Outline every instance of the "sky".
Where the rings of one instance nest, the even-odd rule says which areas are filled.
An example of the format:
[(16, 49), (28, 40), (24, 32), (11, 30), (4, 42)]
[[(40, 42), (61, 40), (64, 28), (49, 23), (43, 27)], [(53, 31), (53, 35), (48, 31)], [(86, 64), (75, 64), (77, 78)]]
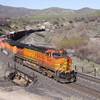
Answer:
[(86, 7), (97, 9), (100, 9), (100, 0), (0, 0), (0, 4), (3, 5), (11, 6), (18, 7), (22, 7), (34, 9), (43, 9), (51, 7), (57, 7), (69, 9), (76, 9), (74, 10)]

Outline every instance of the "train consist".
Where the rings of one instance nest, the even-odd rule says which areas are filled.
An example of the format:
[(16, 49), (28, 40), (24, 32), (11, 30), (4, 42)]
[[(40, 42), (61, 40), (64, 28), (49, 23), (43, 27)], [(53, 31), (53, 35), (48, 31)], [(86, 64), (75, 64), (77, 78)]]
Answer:
[(31, 68), (31, 69), (40, 73), (56, 80), (62, 83), (75, 82), (76, 80), (76, 79), (77, 71), (76, 73), (72, 66), (72, 60), (69, 56), (68, 58), (66, 51), (62, 49), (63, 50), (57, 50), (53, 48), (48, 48), (40, 46), (36, 46), (32, 45), (24, 44), (9, 40), (2, 40), (0, 43), (0, 48), (3, 49), (4, 49), (13, 53), (14, 55), (14, 61), (23, 65), (26, 67)]
[(34, 30), (31, 29), (29, 30), (27, 30), (15, 32), (11, 32), (7, 34), (7, 38), (13, 40), (17, 40), (25, 36), (27, 36), (31, 34), (32, 33), (37, 32), (41, 32), (46, 30), (44, 29), (32, 29)]

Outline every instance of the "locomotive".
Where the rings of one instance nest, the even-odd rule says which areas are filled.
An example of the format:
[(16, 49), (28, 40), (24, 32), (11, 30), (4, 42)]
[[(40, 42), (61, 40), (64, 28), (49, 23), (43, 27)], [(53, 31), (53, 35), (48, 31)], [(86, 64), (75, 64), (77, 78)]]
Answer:
[(59, 82), (64, 83), (75, 82), (77, 79), (77, 73), (73, 68), (72, 64), (72, 60), (71, 57), (67, 56), (67, 52), (63, 49), (60, 50), (52, 48), (49, 48), (41, 46), (30, 45), (16, 42), (9, 40), (5, 41), (3, 41), (1, 47), (2, 48), (8, 50), (14, 54), (14, 61), (21, 64), (26, 67), (31, 68), (31, 69), (40, 73), (54, 79)]

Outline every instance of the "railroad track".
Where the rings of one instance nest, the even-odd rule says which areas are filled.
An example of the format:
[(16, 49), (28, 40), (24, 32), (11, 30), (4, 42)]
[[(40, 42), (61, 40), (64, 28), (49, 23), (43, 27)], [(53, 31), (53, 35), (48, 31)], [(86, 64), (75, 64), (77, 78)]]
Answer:
[(78, 72), (78, 74), (77, 72), (78, 77), (91, 81), (95, 82), (100, 84), (100, 78), (95, 77), (90, 75), (86, 75), (88, 74)]
[(97, 90), (92, 88), (88, 87), (76, 82), (77, 83), (72, 83), (67, 85), (70, 86), (72, 88), (74, 88), (80, 91), (81, 92), (86, 93), (86, 95), (90, 95), (96, 97), (96, 98), (100, 98), (100, 91)]
[(78, 72), (77, 75), (79, 78), (76, 83), (72, 83), (67, 85), (71, 87), (71, 88), (75, 88), (80, 91), (86, 93), (88, 94), (86, 95), (92, 95), (98, 98), (100, 98), (100, 79), (93, 76), (87, 75), (88, 74)]
[[(94, 84), (93, 85), (89, 84), (87, 85), (87, 83), (84, 81), (85, 83), (83, 84), (81, 82), (71, 83), (70, 84), (61, 84), (61, 83), (58, 83), (58, 84), (61, 84), (62, 88), (66, 87), (65, 88), (68, 88), (68, 85), (70, 88), (72, 88), (83, 93), (84, 94), (88, 96), (93, 96), (97, 98), (100, 98), (100, 91), (92, 86), (94, 86)], [(80, 73), (80, 76), (82, 76), (83, 75), (83, 77), (80, 78), (85, 78), (87, 81), (89, 76), (90, 78), (89, 80), (94, 81), (94, 80), (98, 80), (98, 81), (95, 81), (99, 83), (99, 79), (97, 79), (94, 77), (94, 80), (92, 79), (92, 76), (90, 76), (83, 74)], [(88, 85), (91, 85), (89, 88)], [(79, 76), (79, 73), (78, 73), (78, 76)], [(49, 79), (48, 76), (47, 79)], [(55, 90), (58, 90), (55, 88)], [(46, 77), (46, 76), (43, 76)], [(24, 67), (25, 68), (25, 66)], [(63, 90), (65, 90), (63, 89)], [(20, 68), (21, 68), (21, 67)], [(24, 70), (24, 69), (23, 69)], [(35, 72), (35, 71), (34, 72)], [(37, 73), (37, 72), (36, 72)], [(87, 78), (86, 77), (87, 77)], [(79, 80), (78, 80), (79, 81)], [(54, 88), (54, 87), (53, 87)], [(66, 90), (66, 89), (65, 89)]]

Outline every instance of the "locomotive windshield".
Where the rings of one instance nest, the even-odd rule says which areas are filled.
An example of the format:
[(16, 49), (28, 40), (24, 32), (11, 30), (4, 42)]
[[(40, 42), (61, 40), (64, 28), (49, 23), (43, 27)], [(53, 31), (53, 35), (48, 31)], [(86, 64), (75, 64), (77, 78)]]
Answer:
[(51, 55), (55, 58), (66, 57), (67, 53), (54, 53)]
[(52, 53), (53, 57), (62, 57), (62, 54), (58, 53), (53, 53), (53, 55)]
[(58, 58), (62, 58), (67, 56), (67, 52), (64, 50), (49, 50), (45, 52), (47, 53), (46, 54), (51, 57)]

